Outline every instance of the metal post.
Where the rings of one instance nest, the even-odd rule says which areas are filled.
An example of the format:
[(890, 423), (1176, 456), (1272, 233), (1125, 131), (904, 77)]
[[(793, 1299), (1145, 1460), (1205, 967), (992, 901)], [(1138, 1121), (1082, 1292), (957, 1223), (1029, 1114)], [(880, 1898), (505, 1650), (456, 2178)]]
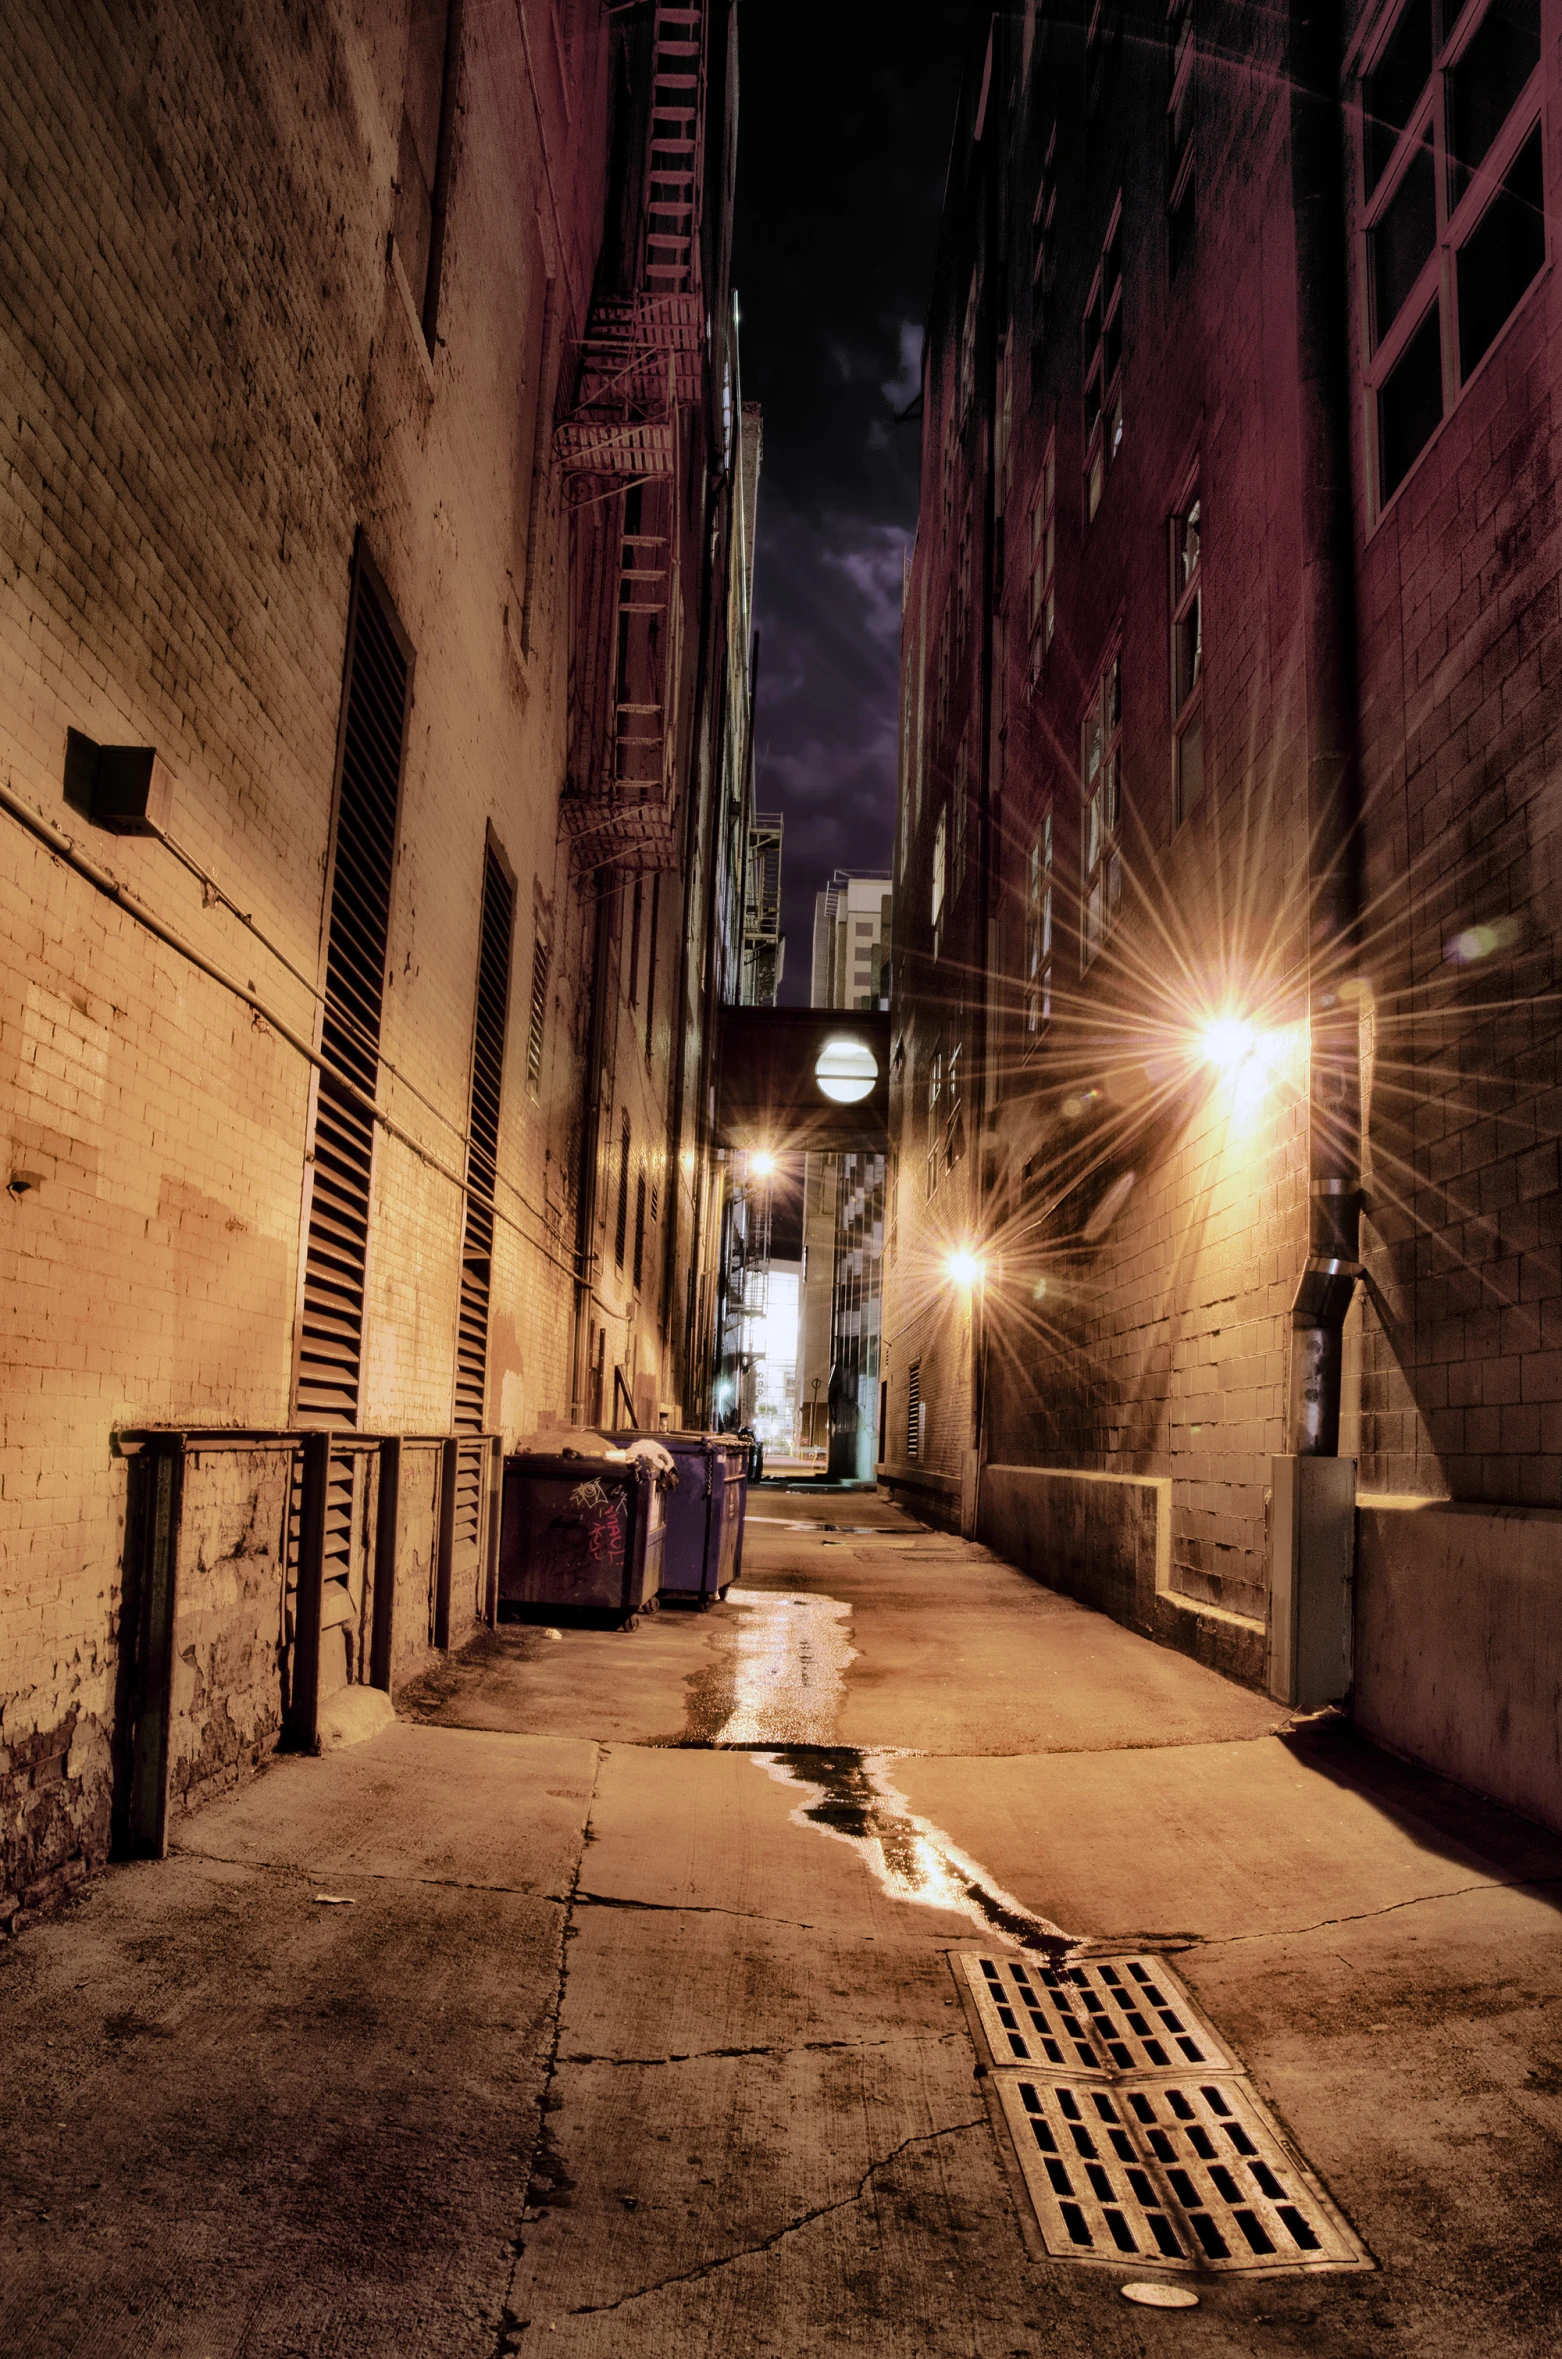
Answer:
[(488, 1522), (486, 1540), (486, 1559), (484, 1619), (488, 1627), (496, 1629), (498, 1616), (499, 1550), (502, 1517), (503, 1437), (493, 1436), (489, 1445)]
[(374, 1571), (373, 1615), (371, 1645), (370, 1685), (391, 1692), (394, 1645), (396, 1572), (401, 1464), (401, 1438), (388, 1436), (380, 1445)]
[(319, 1748), (319, 1692), (325, 1532), (329, 1482), (330, 1434), (308, 1433), (303, 1439), (298, 1569), (295, 1597), (292, 1681), (286, 1734), (294, 1749), (312, 1753)]
[(155, 1444), (145, 1529), (133, 1746), (126, 1846), (132, 1854), (156, 1858), (165, 1857), (171, 1750), (171, 1699), (177, 1603), (177, 1563), (182, 1512), (183, 1436), (169, 1436)]
[(443, 1650), (449, 1647), (455, 1513), (459, 1443), (453, 1436), (440, 1443), (440, 1490), (435, 1592), (434, 1641), (436, 1647)]

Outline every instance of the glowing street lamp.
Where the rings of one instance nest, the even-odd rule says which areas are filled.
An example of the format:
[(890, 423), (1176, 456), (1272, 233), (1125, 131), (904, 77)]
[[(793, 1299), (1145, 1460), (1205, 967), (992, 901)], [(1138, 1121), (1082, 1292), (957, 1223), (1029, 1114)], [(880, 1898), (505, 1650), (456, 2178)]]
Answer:
[(970, 1288), (979, 1283), (984, 1273), (984, 1265), (979, 1257), (966, 1249), (957, 1249), (948, 1256), (946, 1263), (946, 1272), (952, 1283), (961, 1288)]
[(1236, 1017), (1222, 1017), (1211, 1022), (1204, 1028), (1201, 1038), (1202, 1053), (1205, 1061), (1218, 1068), (1230, 1071), (1240, 1066), (1256, 1053), (1259, 1042), (1258, 1032), (1252, 1024)]
[(756, 1150), (748, 1158), (750, 1172), (757, 1177), (764, 1178), (772, 1176), (777, 1168), (777, 1157), (769, 1150)]

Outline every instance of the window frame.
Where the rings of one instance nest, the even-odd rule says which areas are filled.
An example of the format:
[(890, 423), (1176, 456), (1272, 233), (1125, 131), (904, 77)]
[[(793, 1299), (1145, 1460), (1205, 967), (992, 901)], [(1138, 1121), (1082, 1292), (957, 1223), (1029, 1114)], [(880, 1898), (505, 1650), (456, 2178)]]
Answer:
[[(1124, 273), (1122, 239), (1123, 199), (1120, 188), (1114, 199), (1086, 301), (1081, 328), (1082, 368), (1083, 481), (1085, 521), (1088, 527), (1098, 513), (1109, 472), (1121, 450), (1124, 435), (1123, 374)], [(1114, 325), (1117, 331), (1116, 364), (1108, 374), (1107, 363), (1109, 338)], [(1091, 414), (1091, 386), (1100, 378), (1094, 419)], [(1115, 268), (1109, 282), (1108, 267), (1115, 257)]]
[[(1121, 830), (1123, 800), (1121, 753), (1123, 734), (1121, 673), (1122, 641), (1115, 635), (1094, 675), (1091, 693), (1081, 713), (1080, 820), (1080, 972), (1084, 975), (1095, 962), (1113, 930), (1122, 895)], [(1093, 718), (1099, 709), (1102, 717), (1100, 747), (1094, 772), (1090, 764), (1090, 742)], [(1099, 812), (1092, 809), (1098, 795), (1106, 798)], [(1110, 720), (1111, 696), (1115, 695), (1115, 715)], [(1099, 907), (1092, 906), (1099, 891)]]
[(1028, 1046), (1033, 1049), (1050, 1024), (1052, 1012), (1055, 832), (1053, 800), (1049, 797), (1043, 808), (1039, 828), (1032, 842), (1027, 865), (1024, 986), (1025, 990), (1025, 1029)]
[[(1371, 185), (1370, 82), (1387, 58), (1397, 31), (1416, 0), (1397, 0), (1384, 11), (1356, 70), (1353, 103), (1355, 188), (1360, 212), (1356, 245), (1364, 441), (1373, 527), (1392, 507), (1555, 259), (1546, 202), (1548, 96), (1544, 24), (1539, 56), (1495, 136), (1456, 197), (1452, 188), (1455, 165), (1449, 133), (1449, 84), (1486, 22), (1494, 0), (1428, 0), (1432, 13), (1432, 50), (1427, 78)], [(1458, 264), (1538, 124), (1541, 140), (1543, 254), (1541, 263), (1466, 376), (1461, 374)], [(1383, 487), (1383, 396), (1393, 375), (1436, 309), (1442, 414), (1390, 490)], [(1376, 315), (1377, 257), (1374, 240), (1424, 149), (1430, 148), (1434, 195), (1433, 245), (1381, 333)]]
[[(1208, 783), (1208, 750), (1203, 728), (1204, 678), (1203, 654), (1205, 609), (1202, 562), (1204, 530), (1200, 468), (1196, 466), (1189, 472), (1169, 520), (1168, 537), (1170, 615), (1169, 660), (1172, 738), (1173, 825), (1179, 829), (1202, 800)], [(1196, 726), (1200, 733), (1200, 784), (1191, 802), (1184, 795), (1183, 750), (1188, 734)], [(1197, 640), (1192, 676), (1185, 694), (1178, 698), (1181, 679), (1180, 640), (1190, 616), (1196, 613)], [(1192, 521), (1198, 549), (1191, 569), (1183, 579), (1188, 525)]]
[[(1166, 0), (1166, 41), (1168, 61), (1168, 94), (1166, 116), (1168, 275), (1175, 278), (1186, 252), (1186, 242), (1179, 246), (1179, 235), (1191, 243), (1192, 223), (1181, 234), (1178, 229), (1185, 207), (1195, 206), (1197, 99), (1194, 70), (1197, 51), (1195, 0)], [(1180, 153), (1177, 144), (1177, 122), (1185, 109), (1185, 131)]]
[(1038, 679), (1054, 638), (1056, 581), (1056, 427), (1048, 434), (1030, 510), (1030, 568), (1028, 602), (1028, 624), (1031, 680)]

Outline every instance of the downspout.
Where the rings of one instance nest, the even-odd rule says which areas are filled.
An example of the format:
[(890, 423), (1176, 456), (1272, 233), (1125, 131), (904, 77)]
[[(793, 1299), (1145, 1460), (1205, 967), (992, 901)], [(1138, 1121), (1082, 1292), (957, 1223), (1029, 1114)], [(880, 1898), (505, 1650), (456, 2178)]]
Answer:
[[(976, 968), (983, 982), (979, 1015), (982, 1112), (975, 1179), (977, 1203), (985, 1243), (989, 1190), (988, 1162), (998, 1106), (994, 1011), (996, 941), (993, 916), (996, 651), (996, 606), (1004, 585), (998, 562), (997, 438), (1000, 429), (999, 322), (1007, 303), (1007, 270), (1001, 199), (1006, 124), (1005, 20), (995, 12), (990, 23), (983, 129), (985, 142), (983, 202), (980, 211), (984, 288), (983, 381), (976, 412), (986, 420), (983, 499), (982, 608), (979, 691), (981, 723), (979, 785)], [(976, 1456), (975, 1487), (970, 1507), (973, 1531), (978, 1510), (987, 1420), (988, 1324), (985, 1282), (979, 1280), (972, 1292), (972, 1363), (971, 1444)]]
[(1300, 586), (1306, 708), (1306, 809), (1308, 829), (1309, 1183), (1308, 1255), (1292, 1306), (1287, 1449), (1298, 1457), (1338, 1456), (1344, 1322), (1360, 1272), (1360, 1082), (1355, 964), (1361, 900), (1353, 540), (1348, 420), (1352, 413), (1346, 343), (1347, 295), (1337, 0), (1291, 0), (1289, 27), (1302, 557)]
[(590, 1379), (590, 1312), (596, 1280), (596, 1233), (599, 1198), (601, 1105), (613, 929), (619, 905), (612, 869), (598, 869), (592, 873), (595, 903), (591, 1017), (583, 1092), (581, 1162), (577, 1201), (575, 1307), (571, 1383), (571, 1419), (576, 1425), (586, 1422), (586, 1389)]

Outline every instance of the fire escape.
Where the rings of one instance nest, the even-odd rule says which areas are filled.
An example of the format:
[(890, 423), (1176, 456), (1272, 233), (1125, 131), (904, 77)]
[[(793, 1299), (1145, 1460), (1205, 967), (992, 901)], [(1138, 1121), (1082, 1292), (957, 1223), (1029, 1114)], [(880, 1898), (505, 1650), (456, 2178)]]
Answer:
[(586, 623), (576, 696), (577, 732), (562, 811), (578, 865), (648, 871), (677, 866), (677, 694), (680, 671), (680, 588), (676, 534), (682, 413), (699, 403), (706, 352), (699, 244), (705, 96), (704, 0), (657, 1), (652, 25), (649, 104), (634, 286), (595, 302), (580, 349), (574, 407), (556, 428), (555, 451), (565, 474)]
[(774, 1004), (781, 968), (780, 883), (784, 825), (783, 814), (757, 812), (749, 828), (744, 924), (744, 1000), (752, 1005)]

